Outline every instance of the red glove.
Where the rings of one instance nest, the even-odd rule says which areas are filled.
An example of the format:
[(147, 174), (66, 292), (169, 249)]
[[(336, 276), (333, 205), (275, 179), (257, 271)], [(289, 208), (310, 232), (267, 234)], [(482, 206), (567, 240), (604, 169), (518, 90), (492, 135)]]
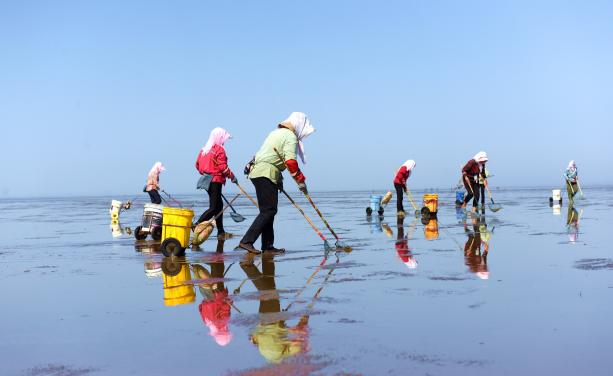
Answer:
[(292, 159), (287, 161), (286, 162), (287, 167), (291, 175), (297, 183), (304, 183), (306, 179), (306, 178), (299, 168), (296, 160)]

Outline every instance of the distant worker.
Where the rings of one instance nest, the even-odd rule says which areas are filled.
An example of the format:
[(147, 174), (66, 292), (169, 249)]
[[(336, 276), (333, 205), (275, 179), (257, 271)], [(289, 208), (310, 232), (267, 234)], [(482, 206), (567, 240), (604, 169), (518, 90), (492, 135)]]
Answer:
[(145, 187), (144, 191), (148, 193), (150, 197), (151, 203), (157, 204), (161, 204), (162, 200), (158, 190), (160, 190), (159, 181), (159, 176), (162, 171), (165, 171), (165, 169), (161, 162), (156, 162), (151, 169), (148, 174), (147, 179), (147, 183)]
[(407, 181), (416, 165), (415, 160), (407, 160), (397, 171), (393, 182), (396, 190), (397, 198), (397, 216), (401, 218), (405, 217), (405, 212), (403, 206), (403, 191), (406, 191), (407, 187)]
[(564, 175), (566, 182), (566, 187), (570, 205), (574, 204), (574, 197), (577, 193), (578, 189), (578, 172), (576, 164), (574, 160), (571, 160), (568, 165), (567, 169), (565, 170)]
[[(262, 252), (254, 247), (255, 241), (261, 236), (262, 251), (274, 253), (283, 253), (286, 249), (274, 247), (274, 221), (278, 207), (278, 192), (282, 187), (282, 173), (287, 167), (292, 177), (298, 184), (299, 189), (305, 193), (308, 191), (305, 182), (306, 178), (299, 168), (296, 156), (299, 155), (303, 163), (305, 163), (303, 140), (315, 131), (306, 115), (301, 112), (292, 112), (289, 117), (278, 125), (268, 136), (252, 161), (245, 170), (256, 189), (259, 210), (259, 214), (255, 219), (240, 242), (239, 247), (251, 253), (258, 254)], [(280, 160), (277, 151), (281, 154), (284, 160)]]
[(485, 190), (488, 184), (488, 180), (487, 179), (490, 175), (488, 170), (486, 168), (484, 163), (481, 167), (481, 170), (478, 176), (479, 190), (482, 209), (485, 210)]
[(485, 151), (481, 151), (474, 156), (473, 159), (469, 160), (462, 169), (462, 177), (463, 183), (467, 191), (467, 194), (465, 198), (462, 207), (465, 208), (468, 202), (473, 198), (473, 206), (472, 211), (475, 212), (477, 211), (480, 193), (480, 189), (478, 181), (478, 176), (485, 167), (485, 163), (489, 160)]
[[(233, 183), (237, 183), (237, 179), (228, 166), (228, 160), (224, 145), (231, 136), (225, 129), (218, 127), (212, 130), (207, 142), (198, 155), (195, 166), (198, 171), (202, 176), (199, 182), (198, 188), (207, 190), (209, 198), (209, 207), (198, 219), (197, 223), (207, 221), (216, 216), (223, 210), (222, 192), (222, 188), (226, 181), (226, 178), (230, 179)], [(223, 214), (216, 218), (217, 237), (225, 239), (232, 237), (231, 233), (226, 233), (223, 224)]]

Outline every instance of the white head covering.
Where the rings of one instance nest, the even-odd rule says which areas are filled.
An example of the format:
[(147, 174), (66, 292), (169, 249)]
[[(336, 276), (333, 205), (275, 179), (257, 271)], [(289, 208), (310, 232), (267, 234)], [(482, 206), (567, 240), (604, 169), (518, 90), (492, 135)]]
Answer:
[(314, 132), (315, 128), (311, 125), (309, 120), (305, 113), (299, 112), (292, 112), (287, 119), (280, 123), (280, 125), (287, 125), (291, 126), (291, 129), (295, 134), (298, 140), (298, 153), (302, 161), (302, 162), (306, 164), (304, 148), (302, 140), (306, 138)]
[(408, 160), (402, 165), (405, 167), (410, 171), (414, 168), (415, 168), (416, 164), (414, 160)]
[(486, 153), (487, 152), (481, 151), (475, 155), (473, 159), (477, 162), (486, 162), (488, 161), (488, 157)]
[(159, 163), (159, 161), (154, 164), (149, 173), (149, 174), (153, 174), (158, 175), (163, 171), (165, 171), (165, 168), (160, 161)]
[(575, 161), (573, 160), (571, 160), (568, 165), (567, 169), (571, 171), (577, 170), (576, 169), (577, 167)]
[(211, 132), (208, 140), (204, 147), (202, 148), (201, 153), (205, 155), (209, 152), (214, 145), (218, 145), (223, 146), (224, 144), (231, 136), (226, 130), (220, 127), (215, 127)]

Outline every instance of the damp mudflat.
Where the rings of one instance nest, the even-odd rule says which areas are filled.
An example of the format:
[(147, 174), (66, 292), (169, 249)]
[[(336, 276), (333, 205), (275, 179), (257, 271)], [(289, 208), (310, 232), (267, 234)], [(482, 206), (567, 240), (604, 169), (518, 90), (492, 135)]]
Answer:
[[(286, 254), (273, 257), (249, 257), (234, 249), (240, 237), (220, 243), (210, 238), (198, 251), (188, 250), (185, 259), (165, 259), (151, 240), (137, 242), (127, 233), (141, 222), (142, 201), (120, 215), (121, 228), (110, 229), (110, 199), (128, 200), (128, 196), (49, 199), (1, 199), (0, 218), (3, 238), (0, 247), (0, 281), (2, 301), (0, 350), (3, 375), (310, 375), (358, 374), (369, 375), (425, 375), (576, 374), (609, 375), (613, 366), (613, 250), (610, 245), (613, 225), (613, 188), (585, 189), (586, 200), (577, 201), (576, 209), (549, 207), (549, 189), (497, 190), (493, 196), (505, 209), (476, 218), (455, 210), (452, 191), (441, 191), (438, 221), (424, 223), (410, 215), (401, 223), (396, 220), (394, 198), (381, 219), (364, 215), (372, 192), (313, 193), (313, 198), (341, 238), (354, 248), (352, 253), (325, 254), (322, 242), (301, 216), (282, 196), (276, 223), (276, 245), (287, 248)], [(248, 220), (236, 224), (226, 215), (226, 230), (243, 235), (257, 211), (242, 197), (235, 207)], [(201, 213), (207, 201), (195, 196), (178, 196), (177, 200)], [(303, 198), (299, 202), (319, 227), (325, 227)], [(414, 212), (406, 202), (406, 212)]]

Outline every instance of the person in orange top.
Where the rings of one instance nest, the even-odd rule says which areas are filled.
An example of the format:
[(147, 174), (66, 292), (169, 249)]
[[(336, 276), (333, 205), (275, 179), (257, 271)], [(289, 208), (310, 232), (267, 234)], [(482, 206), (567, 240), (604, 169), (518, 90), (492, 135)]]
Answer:
[(415, 161), (411, 160), (407, 160), (397, 171), (393, 182), (396, 190), (397, 196), (397, 214), (400, 218), (405, 216), (403, 205), (403, 190), (406, 190), (406, 184), (408, 179), (411, 175), (412, 170), (416, 165)]
[[(211, 175), (212, 178), (207, 191), (209, 198), (209, 207), (199, 218), (197, 223), (208, 221), (222, 211), (223, 207), (222, 194), (222, 188), (228, 177), (233, 183), (237, 183), (237, 179), (228, 166), (228, 160), (224, 146), (225, 142), (232, 136), (224, 129), (218, 127), (213, 129), (207, 142), (198, 155), (195, 166), (199, 173)], [(223, 214), (216, 218), (216, 225), (218, 238), (228, 238), (233, 235), (225, 232), (223, 224)]]

